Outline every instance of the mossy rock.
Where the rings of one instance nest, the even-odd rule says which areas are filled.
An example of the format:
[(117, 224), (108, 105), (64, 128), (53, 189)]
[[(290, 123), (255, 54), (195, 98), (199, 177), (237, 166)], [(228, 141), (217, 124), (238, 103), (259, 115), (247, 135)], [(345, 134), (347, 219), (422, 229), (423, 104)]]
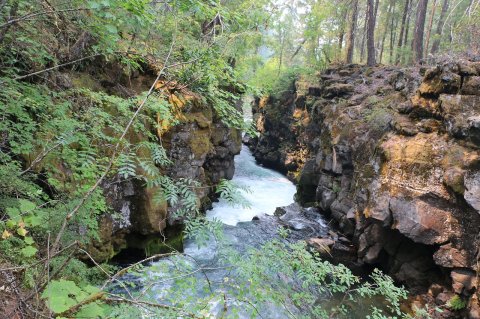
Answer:
[(71, 73), (70, 75), (74, 87), (80, 89), (88, 89), (97, 92), (103, 92), (105, 91), (101, 84), (100, 85), (99, 81), (92, 77), (90, 74), (86, 73)]

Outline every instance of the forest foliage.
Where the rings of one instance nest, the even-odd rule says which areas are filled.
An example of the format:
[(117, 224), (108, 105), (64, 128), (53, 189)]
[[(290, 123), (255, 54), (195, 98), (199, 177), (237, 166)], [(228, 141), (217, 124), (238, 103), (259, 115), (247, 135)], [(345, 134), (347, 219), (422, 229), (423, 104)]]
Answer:
[[(221, 237), (220, 224), (206, 221), (199, 210), (195, 191), (197, 181), (171, 178), (163, 174), (163, 168), (173, 165), (154, 130), (158, 124), (152, 115), (158, 114), (172, 125), (178, 120), (167, 98), (154, 89), (159, 79), (180, 83), (212, 105), (223, 122), (238, 129), (252, 130), (232, 104), (243, 94), (258, 94), (281, 90), (298, 72), (313, 73), (334, 62), (366, 62), (368, 58), (379, 63), (408, 64), (434, 58), (438, 53), (479, 52), (480, 1), (453, 0), (361, 1), (293, 0), (289, 1), (247, 0), (210, 1), (192, 0), (153, 1), (145, 0), (35, 0), (0, 0), (0, 272), (13, 272), (20, 280), (8, 293), (17, 294), (18, 305), (9, 310), (12, 315), (21, 309), (27, 317), (130, 318), (139, 314), (149, 317), (206, 317), (202, 312), (208, 303), (208, 298), (195, 304), (171, 300), (152, 304), (141, 299), (110, 294), (105, 284), (130, 271), (137, 271), (143, 264), (122, 270), (107, 264), (88, 266), (78, 256), (88, 254), (84, 246), (99, 237), (99, 216), (111, 211), (99, 186), (106, 180), (117, 176), (123, 180), (134, 179), (161, 190), (157, 197), (177, 209), (175, 213), (185, 218), (187, 232), (201, 243), (211, 239), (211, 234)], [(301, 246), (274, 242), (243, 256), (230, 251), (225, 260), (236, 272), (236, 277), (226, 285), (233, 295), (272, 301), (284, 306), (287, 299), (307, 316), (332, 317), (316, 303), (317, 298), (341, 294), (344, 301), (381, 295), (390, 309), (372, 308), (371, 318), (384, 318), (384, 311), (400, 317), (399, 301), (407, 295), (404, 289), (395, 287), (391, 279), (378, 272), (373, 272), (371, 280), (363, 283), (346, 268), (324, 262)], [(147, 65), (156, 65), (157, 79), (145, 93), (135, 96), (117, 96), (88, 87), (64, 89), (60, 72), (78, 72), (93, 64), (108, 67), (113, 63), (119, 63), (126, 73), (144, 72)], [(272, 267), (301, 282), (301, 286), (268, 287)], [(218, 195), (235, 204), (247, 206), (236, 189), (225, 180), (218, 185)], [(348, 316), (348, 303), (340, 302), (329, 310), (337, 316)], [(132, 133), (143, 135), (142, 142), (131, 142), (126, 136)], [(416, 27), (421, 21), (425, 28), (420, 40)], [(258, 314), (251, 302), (240, 305)], [(178, 267), (181, 276), (195, 271)], [(185, 280), (187, 287), (197, 283)]]
[(265, 38), (265, 47), (259, 49), (260, 55), (271, 57), (257, 69), (252, 81), (257, 84), (269, 83), (264, 73), (270, 74), (277, 69), (277, 75), (295, 68), (308, 72), (317, 71), (325, 68), (332, 63), (348, 63), (410, 65), (415, 63), (432, 64), (441, 59), (466, 54), (473, 56), (480, 54), (480, 3), (475, 0), (407, 0), (403, 1), (387, 0), (286, 0), (276, 2), (281, 9), (279, 14), (270, 26), (270, 37)]

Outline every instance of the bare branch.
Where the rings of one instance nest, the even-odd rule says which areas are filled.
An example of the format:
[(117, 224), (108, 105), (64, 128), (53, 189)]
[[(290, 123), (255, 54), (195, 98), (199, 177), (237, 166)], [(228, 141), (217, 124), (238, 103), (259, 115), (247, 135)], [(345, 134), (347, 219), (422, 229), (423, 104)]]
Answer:
[(99, 292), (92, 295), (81, 302), (73, 306), (67, 310), (61, 313), (55, 315), (55, 317), (71, 317), (71, 315), (76, 313), (82, 306), (95, 302), (104, 298), (105, 294), (104, 292)]
[(21, 80), (27, 78), (44, 73), (50, 71), (66, 66), (70, 65), (89, 59), (104, 55), (101, 53), (98, 54), (91, 55), (89, 56), (83, 57), (79, 59), (71, 61), (58, 65), (42, 70), (31, 73), (13, 78), (15, 80)]
[(72, 9), (53, 10), (49, 10), (35, 13), (31, 13), (14, 19), (12, 19), (1, 25), (0, 24), (0, 29), (5, 28), (22, 21), (29, 20), (36, 17), (49, 14), (55, 14), (65, 12), (85, 11), (89, 11), (92, 9), (86, 8), (70, 8)]

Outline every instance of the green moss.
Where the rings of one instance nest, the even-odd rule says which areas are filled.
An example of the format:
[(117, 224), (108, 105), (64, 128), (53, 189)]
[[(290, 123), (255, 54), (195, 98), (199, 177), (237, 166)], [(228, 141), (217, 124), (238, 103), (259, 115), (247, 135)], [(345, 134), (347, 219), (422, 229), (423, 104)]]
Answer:
[[(207, 130), (199, 130), (190, 134), (194, 134), (190, 142), (190, 147), (193, 153), (197, 159), (201, 157), (210, 152), (212, 146), (210, 140), (210, 132)], [(222, 132), (218, 132), (214, 131), (212, 135), (217, 134), (222, 134)]]
[(75, 88), (80, 89), (89, 89), (93, 91), (98, 92), (103, 91), (103, 88), (97, 80), (96, 80), (90, 75), (86, 73), (73, 73), (69, 76), (71, 76), (72, 82)]

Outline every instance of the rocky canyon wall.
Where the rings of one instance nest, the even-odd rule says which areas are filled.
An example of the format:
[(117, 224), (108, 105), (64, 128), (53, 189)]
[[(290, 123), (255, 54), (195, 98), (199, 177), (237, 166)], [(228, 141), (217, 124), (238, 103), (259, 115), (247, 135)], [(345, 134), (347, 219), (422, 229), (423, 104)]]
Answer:
[[(143, 114), (141, 120), (146, 122), (156, 142), (163, 147), (171, 164), (160, 168), (160, 173), (174, 180), (192, 180), (199, 183), (198, 187), (194, 187), (198, 200), (197, 206), (201, 211), (208, 207), (215, 196), (215, 186), (222, 179), (232, 179), (234, 172), (234, 156), (241, 151), (241, 132), (224, 124), (214, 110), (214, 106), (207, 103), (204, 98), (171, 80), (160, 80), (154, 89), (168, 102), (170, 110), (174, 118), (170, 119), (158, 113)], [(126, 179), (118, 175), (107, 177), (101, 186), (110, 212), (100, 215), (99, 238), (86, 247), (97, 262), (109, 260), (123, 249), (128, 248), (133, 244), (135, 249), (145, 250), (148, 238), (156, 238), (156, 242), (180, 236), (182, 221), (171, 217), (175, 207), (169, 207), (166, 201), (158, 199), (159, 187), (147, 188), (145, 181), (135, 178)], [(154, 66), (144, 65), (144, 71), (127, 74), (123, 67), (113, 62), (98, 61), (85, 69), (77, 72), (56, 73), (53, 80), (67, 90), (87, 88), (91, 90), (125, 98), (131, 98), (149, 90), (156, 77)], [(131, 128), (125, 138), (134, 145), (152, 140), (152, 137)], [(135, 156), (151, 158), (151, 153), (140, 147)], [(141, 166), (136, 165), (137, 174), (146, 173)], [(149, 100), (160, 99), (155, 92)], [(181, 240), (175, 248), (182, 249)], [(69, 173), (65, 171), (65, 178), (70, 178)], [(86, 230), (79, 230), (80, 234)]]
[(249, 143), (257, 160), (267, 166), (281, 169), (297, 182), (297, 200), (304, 205), (318, 207), (335, 221), (341, 232), (340, 237), (350, 239), (350, 244), (338, 243), (338, 239), (324, 241), (334, 249), (353, 249), (357, 253), (349, 261), (356, 266), (381, 267), (397, 280), (407, 285), (413, 292), (426, 293), (424, 300), (443, 306), (456, 294), (469, 302), (469, 310), (459, 313), (446, 311), (442, 316), (480, 318), (478, 287), (480, 232), (480, 62), (462, 61), (453, 63), (445, 63), (429, 69), (404, 69), (393, 67), (366, 67), (355, 65), (333, 67), (310, 79), (298, 79), (285, 93), (257, 100), (254, 109), (256, 122), (261, 134), (258, 139), (251, 139)]

